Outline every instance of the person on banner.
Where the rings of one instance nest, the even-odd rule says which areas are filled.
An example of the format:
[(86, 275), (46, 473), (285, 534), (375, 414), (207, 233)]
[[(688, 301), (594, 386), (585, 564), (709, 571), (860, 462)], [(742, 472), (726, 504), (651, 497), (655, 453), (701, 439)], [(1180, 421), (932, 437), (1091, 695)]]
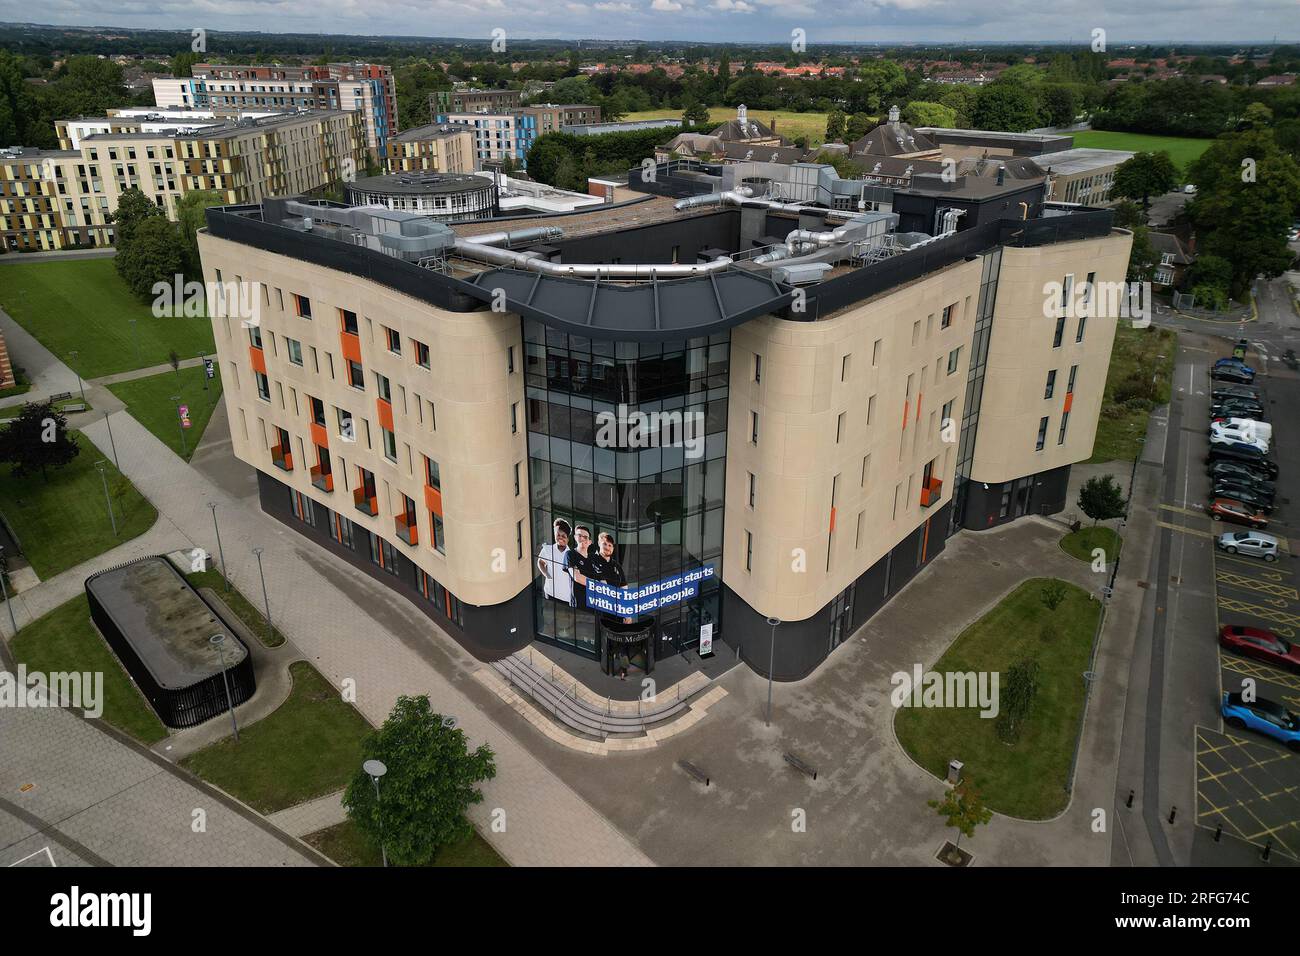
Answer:
[(538, 554), (537, 567), (545, 579), (544, 589), (546, 597), (571, 605), (573, 601), (573, 580), (566, 570), (566, 555), (570, 553), (571, 527), (564, 519), (556, 519), (553, 524), (553, 542), (543, 546)]
[(591, 550), (592, 539), (590, 527), (579, 525), (575, 527), (575, 546), (565, 554), (565, 572), (571, 579), (571, 606), (580, 609), (587, 609), (586, 592), (586, 582), (591, 573), (591, 560), (596, 556)]
[[(613, 535), (608, 532), (601, 532), (598, 536), (598, 550), (586, 559), (586, 568), (580, 582), (583, 586), (584, 598), (586, 581), (590, 578), (618, 588), (626, 587), (627, 581), (625, 572), (615, 555), (615, 543)], [(635, 620), (631, 617), (623, 617), (623, 623), (630, 624)], [(575, 582), (580, 580), (575, 574)]]

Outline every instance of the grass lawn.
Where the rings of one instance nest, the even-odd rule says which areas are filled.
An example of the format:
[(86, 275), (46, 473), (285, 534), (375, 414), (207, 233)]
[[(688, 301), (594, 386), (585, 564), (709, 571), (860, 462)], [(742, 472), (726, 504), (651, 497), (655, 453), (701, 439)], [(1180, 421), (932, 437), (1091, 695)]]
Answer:
[(1046, 577), (1024, 582), (981, 619), (965, 630), (932, 668), (935, 672), (1005, 672), (1013, 663), (1035, 657), (1040, 665), (1039, 688), (1019, 741), (1004, 745), (995, 732), (995, 718), (980, 718), (978, 708), (899, 708), (894, 725), (900, 743), (918, 763), (942, 780), (950, 760), (959, 759), (965, 763), (964, 774), (975, 782), (991, 810), (1030, 820), (1051, 818), (1068, 804), (1067, 782), (1084, 694), (1082, 673), (1086, 670), (1100, 606), (1080, 587), (1066, 583), (1067, 597), (1053, 613), (1039, 599)]
[[(199, 365), (109, 385), (109, 390), (126, 404), (128, 412), (177, 454), (187, 460), (192, 456), (221, 394), (221, 381), (219, 370), (210, 382), (206, 378), (203, 367)], [(177, 408), (178, 404), (188, 405), (191, 427), (184, 430), (184, 452)], [(173, 401), (172, 396), (179, 396), (179, 401)]]
[[(87, 378), (166, 363), (171, 349), (185, 359), (214, 351), (214, 342), (209, 319), (196, 317), (154, 318), (149, 303), (137, 301), (117, 274), (111, 258), (95, 259), (33, 262), (6, 266), (0, 306), (60, 359)], [(74, 360), (68, 356), (72, 350), (80, 352)], [(134, 334), (129, 319), (137, 319)]]
[(265, 646), (277, 647), (283, 644), (285, 639), (282, 633), (273, 626), (270, 640), (267, 637), (264, 613), (256, 607), (236, 588), (231, 588), (227, 593), (223, 576), (219, 570), (195, 572), (186, 574), (186, 578), (195, 589), (210, 588)]
[[(113, 465), (111, 457), (102, 455), (81, 433), (70, 429), (68, 433), (82, 450), (66, 467), (50, 470), (48, 482), (38, 473), (22, 478), (13, 476), (10, 469), (0, 469), (0, 507), (17, 535), (23, 551), (39, 578), (46, 579), (146, 532), (156, 520), (157, 511)], [(110, 491), (115, 491), (113, 505), (119, 531), (115, 537), (107, 511), (102, 480), (94, 463), (104, 459)], [(24, 267), (6, 266), (10, 270)]]
[(10, 643), (14, 657), (31, 671), (40, 671), (47, 674), (56, 671), (103, 672), (103, 720), (147, 745), (167, 737), (166, 729), (91, 622), (88, 601), (83, 593), (26, 626)]
[(1172, 375), (1175, 362), (1176, 336), (1171, 330), (1156, 328), (1136, 329), (1121, 319), (1117, 328), (1091, 462), (1096, 463), (1118, 460), (1132, 461), (1139, 452), (1141, 443), (1137, 439), (1144, 438), (1150, 411), (1118, 404), (1114, 400), (1116, 388), (1137, 372), (1146, 377), (1156, 376), (1158, 380), (1156, 391), (1158, 405), (1170, 401)]
[(1082, 527), (1078, 532), (1071, 532), (1062, 537), (1060, 545), (1065, 552), (1082, 561), (1091, 563), (1093, 559), (1092, 551), (1097, 548), (1103, 549), (1108, 564), (1118, 557), (1122, 544), (1121, 536), (1110, 528), (1101, 526)]
[(1072, 134), (1075, 147), (1109, 149), (1138, 152), (1166, 151), (1179, 169), (1185, 171), (1188, 165), (1197, 158), (1213, 143), (1213, 139), (1177, 137), (1106, 131), (1089, 130)]
[[(775, 125), (775, 133), (792, 141), (801, 134), (807, 136), (810, 147), (824, 144), (828, 113), (818, 112), (799, 113), (790, 111), (749, 109), (749, 119), (760, 121), (770, 127)], [(627, 121), (668, 118), (680, 119), (682, 110), (653, 110), (628, 113), (625, 117)], [(720, 124), (736, 117), (736, 109), (727, 107), (710, 107), (710, 123)], [(665, 142), (672, 137), (666, 135)]]
[[(340, 865), (352, 867), (382, 867), (382, 855), (379, 847), (375, 846), (349, 821), (341, 823), (305, 836), (305, 841)], [(445, 847), (437, 854), (431, 865), (435, 867), (503, 867), (508, 865), (478, 833), (474, 833), (463, 842)]]
[(319, 672), (306, 662), (292, 664), (293, 688), (290, 697), (274, 713), (240, 730), (240, 744), (228, 737), (181, 760), (183, 766), (263, 813), (271, 813), (343, 789), (361, 764), (361, 741), (372, 730), (366, 721)]

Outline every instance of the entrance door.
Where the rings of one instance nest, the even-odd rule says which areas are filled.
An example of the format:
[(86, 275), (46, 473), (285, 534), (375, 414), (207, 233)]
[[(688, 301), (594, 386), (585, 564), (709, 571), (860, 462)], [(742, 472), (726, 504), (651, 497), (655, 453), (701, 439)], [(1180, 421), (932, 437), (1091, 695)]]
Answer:
[(1028, 510), (1029, 499), (1032, 488), (1032, 477), (1017, 479), (1015, 484), (1014, 499), (1014, 517), (1020, 517), (1026, 514)]
[(852, 608), (855, 585), (851, 585), (832, 601), (831, 615), (830, 640), (829, 649), (832, 651), (847, 639), (853, 633), (852, 622)]

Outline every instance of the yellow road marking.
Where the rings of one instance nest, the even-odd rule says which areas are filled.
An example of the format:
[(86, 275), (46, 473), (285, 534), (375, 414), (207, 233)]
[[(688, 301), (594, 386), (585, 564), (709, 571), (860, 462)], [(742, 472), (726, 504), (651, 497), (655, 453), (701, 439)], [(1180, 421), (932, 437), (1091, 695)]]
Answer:
[(1279, 584), (1259, 580), (1255, 578), (1230, 571), (1225, 570), (1216, 572), (1216, 580), (1226, 585), (1258, 591), (1279, 598), (1284, 598), (1294, 601), (1300, 600), (1300, 593), (1295, 589)]

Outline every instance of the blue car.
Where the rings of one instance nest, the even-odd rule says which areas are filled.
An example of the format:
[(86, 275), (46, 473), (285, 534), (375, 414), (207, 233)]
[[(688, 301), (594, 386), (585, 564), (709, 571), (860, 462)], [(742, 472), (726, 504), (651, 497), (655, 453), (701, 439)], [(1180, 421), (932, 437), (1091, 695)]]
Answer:
[(1274, 702), (1260, 698), (1248, 702), (1243, 700), (1241, 693), (1224, 693), (1220, 712), (1229, 726), (1238, 729), (1251, 729), (1264, 734), (1284, 744), (1293, 751), (1300, 752), (1300, 717)]
[(1232, 358), (1223, 358), (1216, 361), (1214, 366), (1215, 368), (1232, 367), (1239, 369), (1249, 375), (1253, 376), (1256, 372), (1254, 368), (1246, 365), (1243, 360), (1234, 357)]

